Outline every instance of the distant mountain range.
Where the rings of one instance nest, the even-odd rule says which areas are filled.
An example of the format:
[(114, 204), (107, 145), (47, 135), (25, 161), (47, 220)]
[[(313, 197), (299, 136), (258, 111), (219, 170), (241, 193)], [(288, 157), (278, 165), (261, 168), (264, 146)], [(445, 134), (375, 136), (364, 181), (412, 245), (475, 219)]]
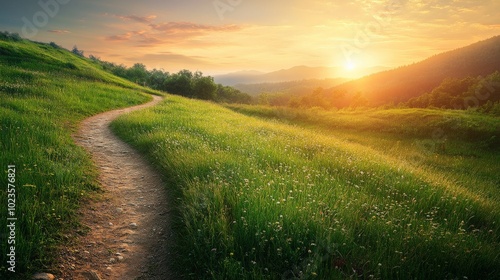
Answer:
[[(276, 71), (267, 73), (256, 71), (240, 71), (214, 77), (215, 82), (230, 86), (233, 86), (239, 84), (276, 83), (294, 81), (317, 79), (325, 79), (342, 78), (342, 69), (334, 67), (318, 67), (296, 66), (288, 69), (283, 69)], [(372, 68), (366, 69), (359, 73), (359, 75), (372, 73), (388, 69), (383, 67), (374, 67)]]
[(405, 102), (414, 97), (416, 97), (430, 91), (436, 87), (446, 78), (464, 78), (469, 76), (476, 77), (480, 75), (485, 76), (496, 71), (500, 71), (500, 35), (492, 38), (458, 49), (433, 56), (421, 62), (391, 70), (378, 73), (345, 83), (341, 85), (332, 87), (327, 91), (333, 96), (340, 93), (350, 95), (361, 94), (371, 105), (378, 105), (392, 102), (396, 103)]
[(285, 82), (265, 83), (241, 84), (234, 85), (233, 87), (243, 92), (254, 96), (262, 93), (275, 94), (279, 93), (288, 95), (293, 96), (297, 96), (307, 94), (312, 92), (319, 87), (324, 88), (330, 88), (348, 81), (348, 79), (340, 78), (336, 78), (332, 79), (310, 79), (290, 81)]
[(383, 67), (366, 69), (367, 76), (345, 82), (346, 79), (342, 80), (342, 69), (331, 67), (318, 67), (298, 66), (267, 73), (255, 71), (242, 71), (214, 77), (216, 82), (233, 86), (243, 91), (247, 91), (251, 94), (257, 94), (263, 92), (280, 92), (284, 94), (299, 95), (304, 95), (307, 90), (310, 94), (317, 87), (327, 88), (321, 94), (328, 100), (342, 95), (347, 100), (355, 96), (361, 96), (368, 101), (368, 104), (377, 105), (405, 102), (412, 98), (420, 96), (431, 91), (442, 83), (446, 78), (455, 78), (476, 77), (480, 75), (485, 76), (500, 70), (500, 36), (496, 36), (461, 48), (435, 55), (423, 61), (389, 70)]

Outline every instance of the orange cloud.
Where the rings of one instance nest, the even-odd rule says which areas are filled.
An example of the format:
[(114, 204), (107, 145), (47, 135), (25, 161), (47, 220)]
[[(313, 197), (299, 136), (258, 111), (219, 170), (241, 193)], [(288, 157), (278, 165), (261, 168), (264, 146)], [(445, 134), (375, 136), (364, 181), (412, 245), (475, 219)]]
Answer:
[[(129, 15), (130, 16), (118, 16), (120, 18), (132, 21), (147, 23), (147, 27), (137, 31), (129, 31), (125, 33), (112, 35), (105, 37), (105, 40), (110, 41), (129, 41), (137, 43), (135, 46), (142, 47), (153, 47), (161, 45), (168, 45), (185, 43), (198, 37), (211, 34), (234, 32), (241, 31), (244, 27), (239, 25), (215, 25), (201, 24), (190, 22), (167, 22), (153, 23), (152, 21), (156, 16), (141, 17)], [(129, 30), (133, 28), (129, 26), (122, 26), (121, 29)], [(205, 42), (198, 42), (199, 46)]]
[(114, 35), (106, 37), (106, 40), (113, 41), (127, 41), (131, 39), (133, 35), (133, 32), (126, 32), (128, 33), (118, 35)]
[(151, 24), (149, 26), (155, 30), (164, 32), (168, 34), (181, 32), (186, 33), (197, 33), (218, 32), (229, 32), (238, 31), (242, 29), (242, 27), (234, 24), (230, 25), (226, 25), (218, 26), (198, 24), (190, 22), (167, 22), (169, 23)]
[(152, 22), (153, 20), (157, 18), (157, 16), (156, 15), (144, 16), (128, 15), (122, 16), (119, 15), (115, 16), (123, 20), (130, 20), (138, 22), (147, 24)]
[(63, 34), (67, 33), (71, 33), (71, 32), (67, 30), (62, 30), (57, 29), (53, 30), (48, 30), (48, 32), (52, 33)]

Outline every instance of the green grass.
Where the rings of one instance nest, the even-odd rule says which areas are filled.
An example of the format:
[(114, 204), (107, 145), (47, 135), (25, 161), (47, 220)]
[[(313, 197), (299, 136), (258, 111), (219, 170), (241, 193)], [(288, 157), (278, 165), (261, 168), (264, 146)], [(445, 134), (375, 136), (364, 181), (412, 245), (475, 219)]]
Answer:
[[(35, 270), (50, 269), (53, 259), (57, 256), (55, 248), (69, 241), (66, 237), (67, 230), (75, 228), (78, 224), (76, 212), (82, 199), (99, 188), (96, 182), (96, 171), (89, 157), (82, 149), (74, 144), (71, 135), (76, 132), (78, 123), (85, 117), (108, 110), (146, 102), (150, 97), (142, 92), (149, 91), (126, 81), (115, 77), (97, 68), (87, 60), (76, 56), (65, 50), (57, 49), (45, 44), (30, 42), (26, 40), (18, 42), (0, 41), (0, 142), (1, 150), (0, 165), (2, 186), (0, 190), (0, 232), (2, 236), (0, 249), (0, 279), (27, 279)], [(16, 209), (16, 274), (6, 271), (8, 247), (6, 238), (8, 233), (6, 229), (7, 201), (8, 165), (15, 165)]]
[(243, 105), (227, 105), (228, 108), (246, 115), (288, 123), (322, 131), (340, 139), (365, 146), (397, 160), (399, 164), (409, 165), (419, 172), (419, 176), (428, 177), (430, 169), (438, 172), (441, 178), (431, 180), (442, 183), (447, 182), (449, 187), (453, 187), (454, 182), (458, 182), (467, 189), (470, 185), (482, 190), (481, 196), (494, 197), (498, 195), (497, 186), (500, 186), (500, 177), (493, 175), (500, 173), (500, 167), (497, 163), (500, 158), (500, 118), (481, 114), (474, 111), (419, 109), (400, 109), (378, 110), (379, 109), (327, 111), (319, 109), (308, 109), (304, 110), (281, 107), (251, 106)]
[[(428, 140), (437, 145), (442, 137), (429, 136), (418, 128), (434, 132), (422, 123), (415, 128), (401, 114), (414, 114), (419, 120), (422, 114), (432, 113), (437, 119), (453, 112), (428, 111), (377, 111), (361, 114), (355, 119), (348, 112), (335, 130), (328, 125), (334, 118), (327, 120), (315, 112), (315, 121), (309, 122), (294, 118), (265, 119), (246, 116), (213, 104), (169, 96), (160, 106), (121, 117), (112, 124), (114, 131), (148, 155), (166, 176), (176, 205), (176, 227), (177, 239), (176, 266), (184, 279), (343, 279), (348, 278), (405, 279), (494, 279), (500, 278), (499, 239), (500, 208), (498, 190), (499, 154), (486, 146), (476, 147), (472, 141), (459, 141), (458, 134), (449, 133), (451, 141), (443, 152), (419, 143)], [(373, 114), (383, 119), (372, 121), (383, 123), (388, 131), (377, 132), (371, 123)], [(499, 119), (483, 119), (497, 127)], [(248, 110), (265, 110), (257, 107), (246, 107)]]
[(371, 108), (352, 110), (329, 111), (317, 108), (307, 109), (297, 109), (286, 107), (235, 105), (226, 106), (233, 110), (247, 115), (284, 121), (291, 123), (322, 128), (337, 132), (352, 132), (356, 134), (365, 133), (376, 133), (380, 135), (392, 135), (391, 139), (396, 135), (412, 139), (432, 138), (438, 140), (455, 141), (453, 140), (465, 141), (486, 148), (500, 149), (500, 123), (497, 117), (486, 115), (473, 111), (426, 109), (390, 109), (384, 110)]
[[(175, 206), (176, 266), (183, 279), (335, 279), (355, 278), (400, 279), (500, 279), (500, 196), (499, 119), (472, 112), (410, 109), (329, 112), (315, 109), (302, 111), (293, 109), (244, 106), (221, 107), (213, 104), (170, 96), (160, 106), (122, 117), (113, 124), (114, 130), (149, 156), (166, 176)], [(71, 136), (83, 118), (107, 110), (145, 102), (149, 98), (141, 92), (157, 93), (111, 75), (87, 60), (52, 46), (27, 41), (9, 42), (0, 40), (0, 134), (2, 181), (0, 192), (0, 217), (7, 217), (7, 199), (8, 165), (16, 165), (16, 278), (25, 279), (36, 270), (50, 269), (57, 247), (70, 241), (65, 233), (78, 225), (77, 209), (84, 198), (98, 189), (95, 169), (87, 154), (73, 143)], [(1, 236), (0, 278), (14, 278), (7, 272), (6, 219), (0, 220)]]

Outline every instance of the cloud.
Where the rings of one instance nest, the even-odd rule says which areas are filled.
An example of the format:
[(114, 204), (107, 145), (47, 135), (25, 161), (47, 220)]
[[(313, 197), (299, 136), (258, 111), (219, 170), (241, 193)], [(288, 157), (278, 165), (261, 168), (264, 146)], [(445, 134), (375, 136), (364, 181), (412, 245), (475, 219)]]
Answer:
[(129, 20), (147, 24), (151, 23), (153, 20), (157, 18), (157, 16), (155, 15), (144, 16), (128, 15), (122, 16), (124, 15), (117, 15), (115, 16), (123, 20)]
[(192, 56), (173, 52), (163, 51), (165, 52), (154, 53), (150, 53), (132, 57), (124, 58), (130, 63), (134, 63), (138, 62), (144, 63), (150, 67), (159, 69), (164, 67), (168, 65), (169, 71), (174, 72), (178, 71), (182, 69), (200, 69), (212, 66), (213, 64), (204, 57), (194, 55)]
[(134, 33), (132, 32), (128, 32), (124, 34), (123, 34), (107, 36), (106, 39), (106, 40), (111, 41), (127, 41), (131, 39)]
[(135, 46), (140, 47), (153, 47), (161, 45), (166, 45), (172, 42), (170, 42), (151, 36), (146, 35), (142, 35), (140, 39), (138, 39), (138, 45)]
[(143, 43), (150, 44), (155, 43), (160, 43), (164, 42), (164, 41), (154, 37), (150, 35), (148, 31), (144, 30), (140, 30), (138, 31), (130, 31), (122, 34), (112, 35), (106, 37), (104, 38), (108, 41), (129, 41), (133, 39), (136, 41)]
[(244, 26), (233, 24), (218, 25), (204, 24), (186, 21), (176, 21), (164, 22), (158, 21), (156, 15), (141, 16), (133, 14), (123, 15), (109, 14), (105, 12), (104, 16), (111, 17), (117, 19), (121, 19), (124, 23), (112, 26), (114, 30), (121, 30), (122, 33), (117, 33), (121, 31), (114, 31), (114, 33), (104, 37), (105, 41), (124, 42), (128, 42), (137, 47), (154, 47), (170, 45), (190, 45), (192, 41), (205, 46), (212, 45), (218, 45), (209, 39), (207, 35), (213, 35), (217, 36), (232, 32), (237, 32), (245, 28)]
[(48, 30), (48, 32), (53, 33), (60, 34), (64, 34), (71, 33), (71, 32), (67, 30), (63, 30), (56, 29), (52, 30)]
[(171, 63), (181, 62), (184, 63), (190, 63), (194, 64), (199, 63), (207, 63), (202, 56), (188, 56), (176, 53), (170, 52), (160, 52), (162, 53), (152, 54), (147, 54), (142, 57), (146, 60), (159, 60), (168, 61)]
[[(244, 26), (232, 24), (230, 25), (215, 25), (201, 24), (190, 22), (166, 22), (154, 23), (150, 22), (140, 30), (132, 31), (128, 31), (124, 33), (106, 36), (104, 40), (111, 41), (119, 41), (124, 42), (129, 41), (136, 44), (137, 47), (153, 47), (161, 45), (190, 45), (194, 41), (198, 46), (202, 45), (207, 46), (211, 45), (213, 46), (218, 45), (209, 39), (199, 38), (206, 35), (211, 35), (224, 34), (232, 32), (237, 32), (244, 29)], [(145, 20), (154, 20), (153, 16), (145, 17), (127, 16), (127, 18), (136, 21)], [(122, 30), (130, 30), (134, 27), (126, 26), (121, 26)]]
[(169, 34), (173, 34), (182, 32), (183, 33), (197, 33), (199, 34), (203, 33), (218, 32), (232, 32), (241, 30), (244, 27), (237, 25), (223, 25), (219, 26), (199, 24), (194, 23), (190, 22), (168, 22), (166, 23), (154, 24), (150, 24), (150, 27), (155, 30), (163, 32)]

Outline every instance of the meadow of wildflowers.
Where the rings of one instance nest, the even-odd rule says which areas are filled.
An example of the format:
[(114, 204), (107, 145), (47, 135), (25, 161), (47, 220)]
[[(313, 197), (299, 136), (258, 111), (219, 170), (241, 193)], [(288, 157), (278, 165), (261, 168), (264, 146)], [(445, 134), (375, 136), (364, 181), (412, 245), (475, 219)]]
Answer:
[[(481, 171), (468, 173), (469, 180), (461, 181), (460, 167), (433, 166), (443, 156), (433, 152), (421, 154), (418, 162), (411, 159), (419, 150), (406, 142), (383, 149), (379, 144), (368, 145), (366, 140), (320, 128), (307, 128), (279, 121), (246, 116), (214, 104), (169, 96), (160, 106), (119, 118), (112, 126), (115, 132), (147, 154), (165, 175), (176, 207), (177, 267), (186, 279), (343, 279), (347, 278), (400, 279), (494, 279), (500, 277), (498, 167), (490, 165), (500, 158), (496, 152), (474, 163), (483, 165)], [(476, 158), (463, 157), (470, 165)], [(443, 163), (450, 164), (452, 159), (447, 158)], [(468, 182), (478, 183), (477, 188)]]

